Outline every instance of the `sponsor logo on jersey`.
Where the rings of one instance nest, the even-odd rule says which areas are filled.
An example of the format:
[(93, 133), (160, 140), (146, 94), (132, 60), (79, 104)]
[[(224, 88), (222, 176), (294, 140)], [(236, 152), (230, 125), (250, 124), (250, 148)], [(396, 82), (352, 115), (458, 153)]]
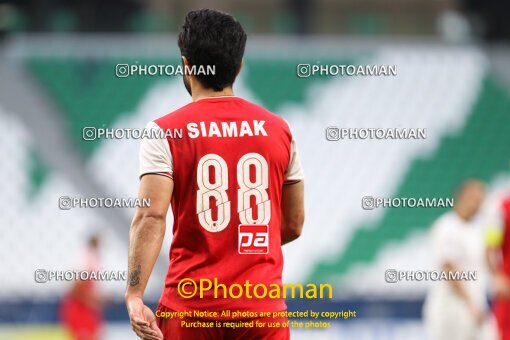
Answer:
[(244, 225), (242, 223), (239, 227), (238, 238), (239, 254), (268, 254), (269, 250), (269, 240), (268, 225)]

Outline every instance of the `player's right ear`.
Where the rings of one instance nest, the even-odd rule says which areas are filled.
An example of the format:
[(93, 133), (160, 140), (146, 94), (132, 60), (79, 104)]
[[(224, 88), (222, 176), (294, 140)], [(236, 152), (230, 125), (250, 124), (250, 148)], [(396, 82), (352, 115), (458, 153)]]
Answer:
[(188, 60), (185, 56), (181, 56), (181, 59), (184, 66), (192, 67), (191, 66), (191, 65)]

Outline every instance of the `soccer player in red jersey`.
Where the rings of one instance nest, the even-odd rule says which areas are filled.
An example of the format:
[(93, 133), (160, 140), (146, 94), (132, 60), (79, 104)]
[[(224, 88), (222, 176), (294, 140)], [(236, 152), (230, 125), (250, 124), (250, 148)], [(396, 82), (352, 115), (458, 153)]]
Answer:
[(497, 209), (492, 215), (492, 221), (486, 237), (488, 247), (487, 252), (490, 271), (491, 271), (495, 297), (493, 303), (493, 311), (498, 325), (499, 335), (501, 340), (510, 340), (510, 197), (506, 197), (501, 204), (497, 205)]
[[(214, 66), (214, 74), (193, 73), (184, 75), (184, 85), (193, 98), (191, 103), (148, 124), (147, 128), (155, 132), (171, 132), (164, 138), (143, 139), (140, 153), (140, 181), (139, 197), (150, 198), (151, 206), (137, 209), (131, 226), (129, 253), (129, 280), (125, 298), (132, 326), (137, 335), (144, 339), (289, 339), (289, 327), (218, 327), (222, 321), (258, 321), (261, 326), (275, 321), (284, 324), (287, 319), (284, 314), (276, 318), (264, 316), (257, 319), (257, 312), (281, 312), (287, 310), (284, 298), (264, 295), (264, 287), (281, 286), (283, 261), (281, 246), (299, 237), (304, 221), (304, 194), (303, 173), (292, 133), (285, 120), (261, 107), (235, 96), (232, 89), (234, 81), (241, 69), (247, 34), (231, 15), (212, 10), (205, 9), (188, 13), (178, 38), (183, 64), (189, 69)], [(170, 253), (170, 264), (158, 309), (155, 314), (143, 303), (143, 294), (163, 241), (167, 211), (170, 204), (174, 215), (173, 238)], [(201, 281), (206, 279), (221, 284), (216, 292), (211, 289), (193, 295)], [(246, 286), (258, 287), (255, 292), (247, 288), (240, 296), (223, 295), (232, 285)], [(188, 312), (184, 318), (155, 318), (157, 313)], [(245, 312), (240, 314), (220, 314), (225, 310)], [(215, 327), (199, 327), (211, 321)], [(239, 290), (233, 289), (231, 293), (238, 295)], [(194, 311), (203, 312), (199, 317)]]
[[(69, 333), (73, 340), (100, 340), (103, 326), (103, 319), (102, 310), (105, 300), (98, 291), (96, 282), (92, 280), (77, 280), (73, 282), (70, 292), (64, 297), (59, 309), (60, 318), (62, 323)], [(89, 238), (85, 255), (85, 263), (84, 267), (78, 269), (90, 272), (96, 271), (100, 269), (99, 251), (99, 235), (94, 235)]]

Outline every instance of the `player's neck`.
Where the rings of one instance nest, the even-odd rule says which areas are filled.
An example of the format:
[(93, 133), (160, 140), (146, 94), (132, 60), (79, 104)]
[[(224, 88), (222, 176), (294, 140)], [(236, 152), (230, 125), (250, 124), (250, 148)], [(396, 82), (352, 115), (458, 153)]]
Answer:
[(463, 221), (468, 222), (472, 219), (473, 216), (464, 210), (460, 208), (456, 208), (458, 209), (454, 209), (458, 217), (462, 219)]
[(192, 91), (192, 101), (195, 102), (201, 99), (215, 97), (229, 96), (233, 96), (234, 95), (232, 87), (227, 87), (220, 91), (215, 91), (211, 89), (206, 89), (199, 87), (201, 88), (194, 88)]

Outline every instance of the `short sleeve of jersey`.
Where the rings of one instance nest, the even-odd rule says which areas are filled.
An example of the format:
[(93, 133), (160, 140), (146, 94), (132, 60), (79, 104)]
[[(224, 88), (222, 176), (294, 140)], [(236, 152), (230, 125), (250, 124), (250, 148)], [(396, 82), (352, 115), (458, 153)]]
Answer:
[(291, 151), (289, 163), (286, 171), (285, 176), (284, 184), (292, 184), (304, 180), (304, 174), (299, 156), (295, 139), (292, 136), (291, 147)]
[[(173, 160), (168, 141), (164, 138), (144, 138), (141, 143), (139, 159), (140, 163), (139, 174), (140, 179), (143, 175), (150, 174), (160, 174), (168, 177), (173, 178)], [(161, 130), (161, 129), (154, 121), (147, 124), (146, 129)], [(159, 134), (155, 133), (149, 135), (152, 137), (160, 135), (164, 137), (164, 133)]]

